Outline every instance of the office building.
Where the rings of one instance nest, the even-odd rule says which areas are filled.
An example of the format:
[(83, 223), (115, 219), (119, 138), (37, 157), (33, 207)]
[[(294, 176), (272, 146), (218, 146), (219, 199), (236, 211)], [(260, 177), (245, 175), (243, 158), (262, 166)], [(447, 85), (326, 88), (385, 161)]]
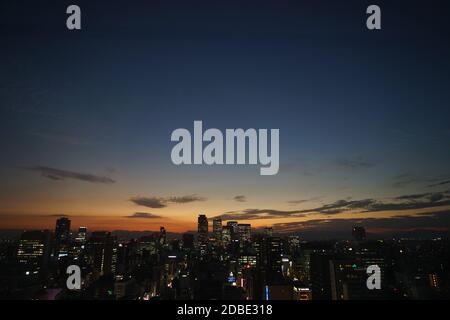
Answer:
[(110, 232), (99, 231), (97, 232), (93, 232), (89, 240), (89, 252), (92, 260), (92, 264), (95, 271), (100, 275), (110, 274), (114, 274), (116, 270), (117, 254), (117, 250), (114, 239)]
[(249, 224), (238, 224), (237, 227), (239, 238), (239, 240), (242, 244), (250, 241), (251, 239), (251, 225)]
[(27, 231), (21, 234), (18, 246), (17, 253), (17, 260), (22, 272), (26, 275), (39, 274), (46, 270), (48, 264), (51, 248), (51, 235), (49, 231)]
[(87, 238), (87, 228), (85, 227), (80, 227), (78, 231), (77, 235), (75, 239), (76, 242), (83, 244), (86, 242)]
[(214, 218), (216, 219), (213, 219), (213, 232), (214, 236), (217, 241), (221, 241), (222, 239), (222, 219), (218, 218)]
[(207, 241), (208, 235), (208, 220), (206, 216), (207, 215), (199, 215), (198, 218), (198, 239), (200, 243), (204, 243)]

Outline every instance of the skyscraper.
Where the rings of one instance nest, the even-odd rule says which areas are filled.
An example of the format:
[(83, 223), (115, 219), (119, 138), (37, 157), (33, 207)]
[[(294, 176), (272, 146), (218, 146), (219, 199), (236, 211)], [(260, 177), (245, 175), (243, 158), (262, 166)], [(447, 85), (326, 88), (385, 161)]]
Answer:
[(238, 238), (238, 228), (237, 230), (238, 222), (236, 221), (228, 221), (227, 224), (228, 227), (230, 227), (231, 236), (231, 240), (237, 240)]
[(75, 239), (76, 242), (84, 244), (86, 242), (87, 236), (87, 228), (85, 227), (79, 227), (79, 229), (77, 235)]
[(208, 235), (208, 220), (206, 216), (207, 215), (199, 215), (198, 220), (198, 238), (199, 242), (203, 243), (206, 242)]
[(232, 227), (228, 226), (224, 226), (222, 229), (222, 243), (225, 247), (229, 245), (231, 241), (231, 239)]
[(310, 256), (310, 276), (312, 287), (312, 300), (331, 300), (332, 296), (331, 289), (330, 262), (333, 258), (332, 254), (326, 250), (314, 250)]
[(267, 269), (266, 269), (268, 280), (275, 281), (282, 278), (282, 270), (281, 266), (282, 264), (281, 257), (283, 250), (282, 239), (278, 237), (272, 237), (267, 239), (266, 245), (267, 245), (266, 249), (267, 261)]
[(108, 274), (114, 274), (116, 270), (117, 256), (117, 249), (115, 246), (114, 239), (110, 232), (100, 231), (97, 232), (93, 232), (89, 240), (89, 251), (94, 269), (101, 275)]
[(240, 242), (243, 243), (247, 242), (251, 240), (251, 225), (249, 224), (238, 224), (237, 228)]
[(226, 223), (228, 224), (226, 225), (231, 227), (233, 232), (237, 232), (237, 228), (238, 222), (236, 221), (229, 221)]
[(59, 256), (61, 252), (65, 252), (67, 251), (65, 247), (66, 247), (70, 239), (70, 226), (71, 222), (69, 218), (64, 217), (62, 217), (56, 220), (55, 235), (55, 240), (54, 253), (57, 258)]
[(159, 245), (161, 246), (165, 246), (167, 242), (167, 238), (166, 231), (164, 227), (160, 227), (159, 241)]
[(216, 240), (221, 241), (222, 239), (222, 219), (218, 218), (214, 218), (216, 219), (213, 219), (213, 233)]
[(21, 234), (18, 247), (17, 254), (18, 263), (22, 268), (26, 275), (37, 274), (46, 269), (50, 253), (50, 243), (51, 235), (49, 231), (27, 231)]
[(62, 218), (57, 219), (56, 223), (55, 232), (55, 239), (58, 244), (58, 242), (60, 243), (68, 241), (70, 237), (70, 228), (71, 220), (65, 217), (60, 217)]

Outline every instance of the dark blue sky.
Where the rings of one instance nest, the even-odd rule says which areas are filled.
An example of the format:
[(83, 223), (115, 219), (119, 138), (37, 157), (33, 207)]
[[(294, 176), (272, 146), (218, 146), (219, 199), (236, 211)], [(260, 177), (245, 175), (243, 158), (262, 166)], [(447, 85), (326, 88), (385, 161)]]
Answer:
[[(425, 185), (450, 178), (450, 104), (450, 55), (448, 14), (446, 2), (378, 1), (382, 9), (382, 31), (368, 31), (365, 27), (367, 1), (74, 1), (82, 8), (82, 31), (72, 32), (65, 29), (65, 9), (70, 1), (2, 1), (0, 8), (1, 63), (0, 82), (0, 140), (1, 146), (0, 173), (8, 183), (1, 189), (8, 198), (14, 188), (24, 188), (33, 174), (22, 168), (40, 166), (113, 176), (124, 185), (115, 194), (178, 193), (248, 194), (250, 189), (262, 196), (273, 195), (272, 205), (283, 199), (324, 197), (329, 202), (345, 197), (384, 197), (424, 191)], [(203, 120), (204, 126), (220, 128), (280, 128), (280, 175), (262, 181), (255, 167), (235, 168), (174, 167), (170, 160), (170, 132), (179, 127), (192, 128), (193, 120)]]

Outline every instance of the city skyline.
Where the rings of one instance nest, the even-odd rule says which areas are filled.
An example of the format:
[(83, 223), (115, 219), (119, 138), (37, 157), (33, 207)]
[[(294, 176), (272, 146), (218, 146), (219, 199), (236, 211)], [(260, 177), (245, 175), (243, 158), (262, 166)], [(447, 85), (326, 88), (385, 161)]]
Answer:
[[(334, 219), (332, 220), (322, 219), (305, 222), (301, 229), (298, 228), (298, 223), (294, 223), (293, 229), (286, 225), (286, 229), (271, 225), (267, 225), (252, 224), (251, 222), (256, 220), (248, 220), (228, 219), (222, 220), (222, 216), (212, 217), (208, 217), (201, 213), (198, 217), (204, 217), (205, 223), (206, 236), (214, 238), (217, 233), (215, 223), (221, 223), (220, 232), (222, 232), (222, 227), (229, 226), (233, 223), (240, 226), (247, 226), (255, 234), (266, 234), (270, 229), (270, 233), (279, 236), (287, 236), (294, 235), (306, 240), (347, 240), (353, 237), (349, 230), (357, 228), (363, 228), (368, 239), (375, 240), (388, 240), (397, 238), (414, 239), (425, 239), (448, 238), (448, 232), (447, 226), (440, 226), (441, 221), (436, 219), (433, 228), (417, 228), (414, 223), (410, 228), (401, 229), (397, 228), (389, 229), (389, 225), (386, 225), (386, 219)], [(45, 224), (47, 220), (43, 220), (43, 227), (37, 227), (33, 223), (32, 227), (26, 228), (6, 228), (0, 229), (0, 235), (7, 238), (24, 231), (37, 231), (41, 230), (52, 231), (54, 228), (54, 223), (55, 219), (62, 220), (67, 219), (69, 222), (70, 237), (75, 237), (81, 228), (86, 232), (93, 233), (106, 231), (116, 234), (125, 239), (129, 239), (150, 234), (157, 234), (163, 229), (167, 231), (172, 237), (180, 237), (184, 234), (197, 234), (200, 232), (195, 221), (190, 221), (189, 226), (179, 230), (170, 228), (171, 225), (163, 222), (153, 228), (132, 229), (108, 227), (108, 223), (92, 224), (81, 224), (77, 218), (65, 215), (54, 215), (46, 217), (50, 219), (49, 224)], [(147, 215), (147, 213), (134, 213), (138, 217)], [(397, 216), (398, 221), (405, 219), (405, 216)], [(445, 211), (437, 214), (446, 214)], [(425, 219), (428, 219), (427, 214), (425, 214)]]
[[(106, 231), (89, 231), (84, 227), (80, 227), (78, 232), (71, 234), (71, 220), (65, 217), (56, 219), (54, 232), (47, 230), (24, 231), (18, 236), (0, 237), (0, 264), (1, 274), (0, 299), (67, 300), (242, 300), (265, 301), (288, 300), (292, 301), (319, 300), (398, 300), (447, 299), (449, 294), (449, 240), (445, 238), (426, 239), (401, 239), (369, 240), (364, 226), (354, 226), (348, 230), (352, 239), (341, 241), (308, 241), (297, 235), (285, 236), (274, 235), (272, 228), (266, 228), (263, 233), (255, 233), (250, 224), (228, 221), (225, 225), (220, 218), (213, 219), (212, 232), (209, 232), (207, 216), (200, 214), (197, 219), (197, 232), (185, 233), (180, 237), (170, 237), (165, 227), (152, 234), (134, 234), (132, 238)], [(62, 270), (79, 270), (69, 276)], [(370, 277), (374, 281), (369, 284), (369, 270), (376, 270)]]
[[(380, 237), (408, 233), (448, 234), (450, 227), (450, 150), (449, 146), (450, 56), (445, 11), (435, 7), (412, 6), (407, 13), (400, 3), (383, 3), (383, 30), (369, 32), (365, 27), (365, 4), (357, 1), (316, 3), (289, 1), (280, 5), (274, 1), (259, 6), (231, 1), (221, 4), (205, 2), (194, 6), (181, 2), (140, 2), (124, 12), (125, 2), (110, 3), (79, 1), (83, 13), (83, 28), (78, 33), (67, 30), (64, 23), (66, 5), (44, 1), (24, 7), (12, 2), (0, 12), (2, 44), (2, 76), (0, 80), (0, 180), (0, 229), (51, 229), (55, 216), (68, 215), (74, 227), (87, 226), (92, 230), (159, 230), (160, 226), (177, 233), (196, 230), (195, 220), (198, 214), (250, 223), (257, 229), (272, 225), (276, 232), (316, 233), (316, 237), (335, 237), (356, 224), (364, 225), (369, 233)], [(280, 128), (280, 162), (278, 175), (259, 176), (259, 166), (174, 166), (170, 158), (172, 131), (177, 128), (190, 128), (195, 120), (203, 121), (206, 128)], [(410, 16), (422, 16), (420, 24)]]

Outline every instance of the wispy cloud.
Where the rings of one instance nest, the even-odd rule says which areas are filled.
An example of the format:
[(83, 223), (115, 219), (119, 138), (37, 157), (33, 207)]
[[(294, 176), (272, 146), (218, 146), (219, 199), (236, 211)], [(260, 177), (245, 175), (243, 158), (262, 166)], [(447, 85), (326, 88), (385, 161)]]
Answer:
[(450, 180), (445, 180), (447, 181), (437, 182), (439, 183), (430, 184), (429, 187), (441, 186), (443, 185), (450, 184)]
[(419, 209), (423, 209), (450, 205), (450, 193), (446, 191), (442, 192), (417, 194), (404, 195), (396, 197), (392, 199), (371, 199), (353, 200), (341, 199), (329, 204), (326, 204), (320, 207), (303, 210), (303, 213), (308, 213), (315, 212), (323, 214), (335, 214), (353, 210), (359, 210), (362, 212), (396, 211)]
[(246, 220), (267, 219), (272, 219), (291, 216), (299, 217), (306, 216), (302, 212), (304, 210), (290, 210), (290, 211), (271, 209), (247, 209), (240, 211), (233, 211), (227, 212), (218, 216), (212, 218), (220, 218), (223, 220)]
[(423, 185), (427, 184), (429, 187), (433, 187), (445, 185), (450, 183), (450, 174), (442, 174), (438, 176), (434, 177), (427, 177), (421, 176), (410, 172), (406, 172), (399, 175), (393, 177), (393, 181), (392, 185), (399, 188), (408, 186), (409, 185), (415, 185), (413, 184)]
[(307, 209), (289, 210), (265, 209), (247, 209), (239, 211), (230, 211), (218, 216), (224, 220), (245, 220), (268, 219), (295, 217), (304, 217), (308, 214), (334, 215), (350, 211), (355, 213), (360, 212), (368, 213), (372, 212), (391, 211), (399, 211), (425, 209), (432, 208), (450, 206), (450, 191), (404, 195), (388, 199), (370, 199), (372, 198), (357, 200), (341, 199), (321, 206)]
[(421, 183), (424, 182), (424, 179), (412, 173), (408, 172), (406, 172), (393, 177), (393, 186), (399, 188), (405, 187), (411, 184)]
[(192, 195), (180, 196), (173, 196), (165, 199), (165, 202), (168, 203), (182, 203), (180, 204), (193, 202), (200, 201), (205, 201), (206, 199), (206, 198), (198, 196), (199, 195), (193, 194)]
[(303, 199), (295, 200), (291, 200), (287, 201), (287, 203), (294, 204), (301, 204), (306, 203), (312, 201), (318, 200), (324, 197), (312, 197), (314, 198)]
[(33, 167), (28, 167), (24, 168), (24, 169), (40, 173), (42, 176), (52, 180), (64, 180), (69, 179), (78, 180), (86, 182), (95, 183), (111, 184), (117, 182), (109, 177), (91, 174), (65, 170), (53, 168), (42, 166), (35, 166)]
[(450, 211), (437, 211), (437, 212), (417, 214), (418, 215), (401, 215), (385, 218), (362, 218), (344, 219), (340, 218), (328, 219), (318, 219), (294, 222), (278, 223), (273, 225), (274, 231), (282, 233), (302, 232), (302, 235), (318, 235), (326, 233), (329, 236), (333, 234), (342, 234), (348, 238), (352, 226), (357, 225), (362, 225), (370, 230), (377, 231), (381, 233), (386, 232), (398, 233), (399, 232), (408, 232), (420, 230), (431, 230), (450, 231)]
[(166, 207), (166, 205), (164, 199), (159, 197), (147, 197), (138, 196), (131, 198), (130, 201), (138, 205), (147, 207), (152, 208), (162, 208)]
[(237, 201), (238, 202), (246, 202), (247, 200), (246, 196), (244, 195), (238, 195), (234, 197), (233, 196), (233, 200)]
[(162, 218), (162, 216), (156, 215), (152, 213), (142, 212), (136, 212), (131, 215), (127, 216), (129, 218), (136, 218), (151, 219), (155, 219)]
[(131, 197), (130, 201), (138, 205), (147, 207), (152, 208), (163, 208), (167, 206), (172, 203), (183, 204), (198, 201), (204, 201), (207, 199), (198, 195), (192, 194), (193, 195), (177, 196), (166, 197), (148, 196), (141, 196)]

